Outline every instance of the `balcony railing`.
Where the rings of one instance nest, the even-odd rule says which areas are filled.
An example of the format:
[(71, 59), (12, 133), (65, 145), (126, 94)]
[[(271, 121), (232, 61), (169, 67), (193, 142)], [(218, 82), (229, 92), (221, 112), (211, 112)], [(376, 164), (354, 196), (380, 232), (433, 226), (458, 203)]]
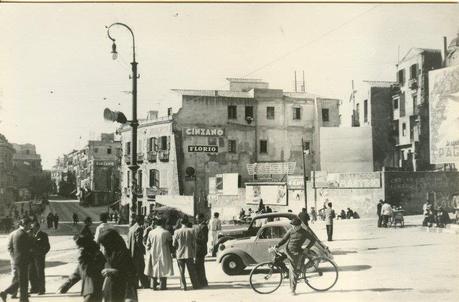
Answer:
[(157, 152), (155, 151), (148, 151), (147, 156), (147, 160), (150, 162), (156, 162), (157, 160)]
[(160, 150), (159, 153), (159, 160), (163, 162), (168, 162), (169, 160), (169, 150)]
[(144, 160), (144, 154), (142, 153), (138, 153), (137, 156), (137, 162), (143, 162)]
[(408, 83), (409, 88), (413, 90), (416, 90), (418, 87), (418, 83), (417, 79), (410, 79)]

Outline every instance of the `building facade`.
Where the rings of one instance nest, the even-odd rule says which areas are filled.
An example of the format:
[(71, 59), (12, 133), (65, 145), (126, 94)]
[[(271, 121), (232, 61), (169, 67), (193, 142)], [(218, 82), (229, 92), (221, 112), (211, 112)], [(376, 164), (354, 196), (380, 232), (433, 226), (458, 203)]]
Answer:
[(395, 150), (394, 156), (398, 167), (404, 170), (413, 171), (426, 171), (434, 168), (430, 163), (429, 136), (430, 131), (429, 126), (429, 88), (428, 75), (429, 71), (442, 67), (442, 56), (440, 50), (432, 49), (411, 48), (397, 66), (397, 83), (393, 86), (392, 96), (393, 122)]
[(353, 115), (354, 126), (361, 127), (371, 127), (371, 138), (373, 165), (373, 171), (381, 171), (383, 167), (387, 167), (398, 166), (394, 159), (395, 143), (396, 139), (394, 135), (392, 97), (391, 99), (393, 85), (397, 83), (387, 81), (363, 81), (359, 88), (354, 92), (352, 96), (354, 104)]
[[(164, 136), (170, 135), (169, 164), (163, 167), (173, 179), (168, 180), (167, 187), (160, 185), (163, 193), (194, 196), (195, 210), (200, 212), (208, 210), (209, 178), (224, 173), (238, 173), (238, 187), (243, 187), (246, 182), (257, 180), (248, 172), (247, 165), (255, 163), (294, 163), (296, 174), (303, 174), (303, 140), (309, 154), (305, 156), (305, 165), (308, 176), (313, 167), (320, 170), (319, 127), (338, 127), (340, 123), (339, 106), (340, 100), (320, 97), (306, 92), (285, 92), (280, 89), (269, 89), (269, 84), (257, 79), (233, 79), (229, 80), (229, 90), (194, 90), (174, 89), (181, 97), (181, 106), (178, 112), (167, 118), (167, 123), (161, 120), (140, 122), (138, 134), (143, 141), (138, 142), (139, 151), (144, 152), (149, 145), (148, 141), (158, 139), (160, 134)], [(131, 136), (130, 129), (126, 128), (127, 132), (122, 132), (123, 155), (131, 148), (129, 141)], [(129, 173), (127, 165), (122, 165), (122, 184), (127, 186), (125, 190), (129, 191)], [(152, 163), (150, 167), (140, 168), (143, 177), (150, 174), (149, 169), (156, 169)], [(171, 125), (169, 130), (159, 130), (163, 123)], [(156, 134), (148, 134), (149, 129), (158, 129)], [(274, 175), (261, 175), (276, 181)], [(123, 194), (127, 203), (128, 198)]]
[(13, 147), (16, 151), (13, 157), (14, 170), (16, 177), (18, 189), (18, 196), (19, 200), (28, 200), (39, 196), (33, 196), (37, 188), (33, 187), (40, 184), (35, 181), (42, 176), (41, 156), (37, 154), (35, 145), (31, 144), (16, 144), (12, 143)]
[(14, 172), (13, 158), (15, 151), (13, 147), (8, 141), (4, 135), (0, 134), (0, 218), (2, 218), (9, 214), (8, 210), (16, 199), (17, 190)]

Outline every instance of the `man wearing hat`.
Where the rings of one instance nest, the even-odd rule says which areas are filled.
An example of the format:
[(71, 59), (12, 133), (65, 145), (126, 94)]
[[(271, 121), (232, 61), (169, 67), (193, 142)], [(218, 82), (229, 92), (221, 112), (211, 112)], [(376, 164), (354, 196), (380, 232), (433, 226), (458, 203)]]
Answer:
[(297, 280), (297, 275), (296, 271), (301, 267), (303, 251), (302, 246), (307, 239), (310, 240), (305, 250), (309, 250), (314, 244), (316, 240), (313, 236), (302, 227), (300, 218), (294, 217), (290, 223), (293, 227), (287, 232), (281, 240), (275, 247), (278, 248), (284, 244), (287, 243), (285, 251), (292, 264), (289, 268), (289, 273), (290, 287), (293, 295), (295, 295), (296, 286)]

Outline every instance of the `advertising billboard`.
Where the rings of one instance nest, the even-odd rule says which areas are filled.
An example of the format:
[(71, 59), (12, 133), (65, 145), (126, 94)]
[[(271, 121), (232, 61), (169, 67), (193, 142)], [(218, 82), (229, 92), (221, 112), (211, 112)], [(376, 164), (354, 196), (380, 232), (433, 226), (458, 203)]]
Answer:
[(430, 164), (437, 164), (459, 163), (459, 66), (454, 66), (431, 71), (429, 73), (429, 103), (430, 125)]
[(263, 200), (263, 204), (268, 205), (287, 206), (287, 188), (286, 183), (280, 183), (276, 182), (274, 183), (246, 183), (246, 204), (254, 204), (258, 205), (261, 200)]

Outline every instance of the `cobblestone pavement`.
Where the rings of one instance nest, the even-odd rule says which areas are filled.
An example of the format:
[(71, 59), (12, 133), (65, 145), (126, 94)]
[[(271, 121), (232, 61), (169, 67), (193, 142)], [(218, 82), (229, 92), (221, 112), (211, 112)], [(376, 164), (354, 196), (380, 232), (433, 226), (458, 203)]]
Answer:
[[(206, 264), (209, 288), (184, 292), (179, 289), (178, 270), (175, 265), (176, 276), (168, 280), (169, 291), (139, 290), (139, 301), (159, 300), (164, 301), (254, 301), (262, 299), (264, 301), (279, 301), (285, 297), (294, 301), (419, 301), (457, 301), (459, 297), (459, 234), (428, 232), (419, 227), (421, 216), (405, 217), (406, 226), (402, 228), (377, 229), (375, 219), (367, 219), (336, 221), (334, 229), (334, 242), (325, 242), (330, 248), (340, 269), (339, 279), (334, 288), (324, 293), (314, 292), (304, 284), (299, 284), (296, 296), (290, 296), (287, 280), (276, 293), (268, 295), (259, 295), (252, 290), (248, 282), (249, 269), (239, 276), (226, 276), (213, 258), (207, 259)], [(47, 294), (43, 296), (32, 296), (30, 301), (82, 301), (78, 294), (80, 287), (78, 283), (67, 295), (53, 294), (66, 275), (70, 273), (76, 264), (77, 253), (70, 235), (52, 236), (50, 237), (52, 249), (47, 258)], [(6, 235), (0, 235), (0, 246), (4, 247), (0, 252), (0, 288), (4, 288), (9, 283), (9, 259), (6, 249)], [(320, 222), (311, 226), (322, 240), (326, 237), (325, 226)]]

